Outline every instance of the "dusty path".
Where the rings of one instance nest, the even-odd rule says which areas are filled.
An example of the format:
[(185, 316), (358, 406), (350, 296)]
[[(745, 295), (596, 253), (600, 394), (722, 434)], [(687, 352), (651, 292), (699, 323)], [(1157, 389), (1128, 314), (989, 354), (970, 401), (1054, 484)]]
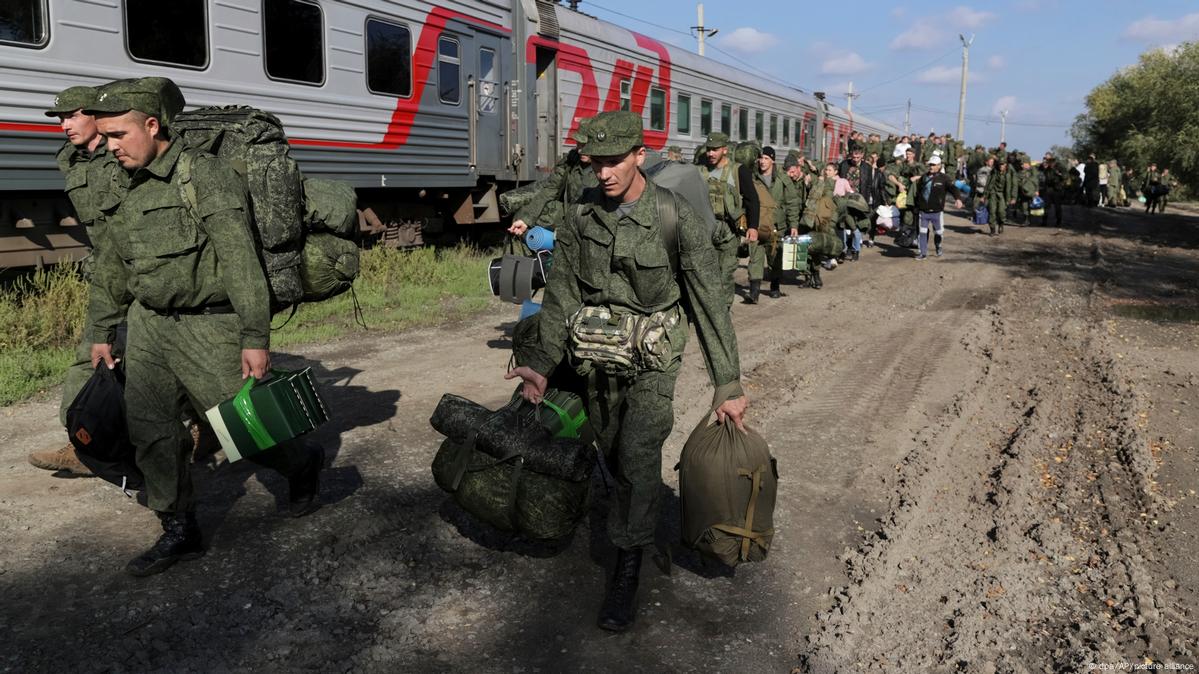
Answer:
[[(238, 464), (197, 470), (209, 556), (146, 580), (129, 579), (119, 568), (153, 539), (155, 522), (146, 511), (96, 480), (58, 480), (23, 463), (26, 452), (60, 441), (52, 400), (0, 409), (0, 594), (0, 631), (6, 635), (0, 670), (219, 671), (256, 669), (334, 671), (790, 671), (1086, 671), (1091, 664), (1130, 662), (1195, 663), (1196, 527), (1199, 325), (1141, 318), (1186, 318), (1199, 304), (1199, 221), (1177, 214), (1159, 218), (1068, 213), (1067, 229), (1012, 228), (997, 241), (954, 218), (944, 258), (920, 263), (886, 245), (827, 275), (824, 291), (789, 289), (787, 298), (734, 308), (755, 427), (770, 441), (782, 473), (775, 546), (767, 563), (729, 573), (680, 553), (670, 577), (645, 564), (638, 626), (630, 635), (610, 636), (592, 625), (613, 551), (603, 538), (603, 498), (571, 541), (555, 549), (523, 543), (475, 525), (436, 488), (427, 469), (440, 439), (426, 421), (442, 392), (453, 392), (494, 406), (512, 390), (500, 377), (508, 358), (503, 329), (515, 312), (503, 306), (473, 324), (309, 348), (339, 418), (321, 436), (333, 454), (321, 512), (296, 522), (277, 512), (285, 485)], [(665, 450), (663, 478), (670, 490), (677, 484), (670, 467), (710, 396), (698, 354), (691, 355), (678, 384), (676, 426)], [(671, 491), (661, 538), (677, 538), (677, 501)]]

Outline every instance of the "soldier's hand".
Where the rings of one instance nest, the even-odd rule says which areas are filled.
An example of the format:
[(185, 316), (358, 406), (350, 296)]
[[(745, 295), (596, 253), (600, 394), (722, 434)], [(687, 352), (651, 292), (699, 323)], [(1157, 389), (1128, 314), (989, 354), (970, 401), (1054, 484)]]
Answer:
[(521, 396), (526, 400), (535, 404), (540, 404), (545, 394), (548, 383), (546, 377), (526, 366), (521, 366), (514, 369), (504, 375), (506, 380), (520, 377), (523, 381)]
[(528, 229), (528, 225), (522, 220), (514, 220), (512, 224), (507, 231), (516, 236), (522, 236)]
[(91, 364), (95, 369), (102, 360), (109, 369), (114, 369), (119, 360), (112, 357), (112, 345), (107, 343), (98, 343), (91, 346)]
[(789, 231), (789, 235), (792, 237), (797, 237), (798, 235), (798, 229), (793, 227)]
[(963, 203), (960, 199), (956, 199), (955, 202), (955, 206), (958, 210), (963, 208)]
[(751, 243), (756, 243), (759, 238), (759, 234), (757, 228), (749, 228), (746, 233), (747, 240)]
[(243, 379), (252, 376), (258, 379), (263, 379), (270, 369), (270, 355), (268, 350), (264, 349), (243, 349), (241, 353), (242, 357), (242, 369)]
[(748, 407), (748, 399), (745, 395), (726, 401), (719, 406), (716, 410), (716, 415), (718, 422), (723, 423), (730, 419), (736, 427), (743, 432), (747, 432), (744, 422), (745, 413)]

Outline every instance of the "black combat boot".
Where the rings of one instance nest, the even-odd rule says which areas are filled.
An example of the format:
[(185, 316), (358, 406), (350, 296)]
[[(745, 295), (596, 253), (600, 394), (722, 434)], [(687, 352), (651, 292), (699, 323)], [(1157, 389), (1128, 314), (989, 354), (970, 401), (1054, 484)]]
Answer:
[(780, 284), (780, 280), (772, 280), (770, 283), (769, 297), (773, 299), (778, 299), (787, 296), (781, 292)]
[(158, 512), (158, 516), (162, 523), (163, 533), (151, 548), (129, 562), (126, 567), (127, 572), (134, 576), (143, 577), (163, 572), (178, 561), (194, 560), (204, 555), (205, 551), (202, 544), (200, 531), (197, 524), (194, 512), (180, 513)]
[(319, 494), (320, 474), (324, 464), (325, 456), (323, 448), (318, 448), (311, 452), (307, 464), (296, 473), (288, 477), (289, 489), (289, 512), (291, 516), (297, 518), (311, 513), (320, 508)]
[(821, 289), (823, 285), (820, 274), (820, 265), (814, 265), (810, 271), (811, 276), (810, 287), (814, 289)]
[(635, 598), (639, 582), (639, 575), (642, 558), (642, 548), (637, 548), (632, 550), (618, 549), (617, 558), (614, 576), (605, 596), (597, 625), (602, 629), (615, 632), (623, 632), (633, 624), (636, 613)]
[(749, 290), (747, 295), (743, 302), (746, 304), (757, 304), (760, 296), (761, 286), (761, 280), (751, 280), (749, 283)]

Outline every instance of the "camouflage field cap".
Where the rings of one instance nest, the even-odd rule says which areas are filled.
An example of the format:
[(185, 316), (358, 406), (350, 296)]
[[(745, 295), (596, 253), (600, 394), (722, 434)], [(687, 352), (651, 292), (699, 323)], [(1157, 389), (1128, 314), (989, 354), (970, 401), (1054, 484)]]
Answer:
[(185, 99), (179, 87), (170, 79), (161, 77), (147, 77), (113, 81), (101, 87), (95, 102), (87, 108), (87, 112), (102, 113), (122, 113), (132, 109), (157, 118), (163, 126), (167, 126), (184, 107)]
[(720, 132), (712, 132), (708, 136), (705, 144), (708, 149), (716, 149), (727, 146), (729, 142), (729, 137), (727, 134)]
[(572, 137), (579, 146), (580, 146), (586, 142), (588, 128), (592, 118), (583, 118), (578, 121), (578, 126)]
[(94, 104), (99, 91), (94, 87), (88, 86), (74, 86), (66, 89), (57, 94), (51, 107), (44, 112), (46, 116), (53, 117), (63, 114), (68, 114), (78, 110), (85, 109)]
[(630, 111), (611, 111), (599, 114), (587, 121), (585, 136), (583, 132), (583, 123), (580, 124), (579, 153), (595, 157), (608, 157), (624, 155), (634, 148), (644, 144), (642, 120), (640, 116)]
[(787, 155), (784, 161), (784, 170), (794, 167), (800, 167), (800, 155), (798, 151), (792, 150)]

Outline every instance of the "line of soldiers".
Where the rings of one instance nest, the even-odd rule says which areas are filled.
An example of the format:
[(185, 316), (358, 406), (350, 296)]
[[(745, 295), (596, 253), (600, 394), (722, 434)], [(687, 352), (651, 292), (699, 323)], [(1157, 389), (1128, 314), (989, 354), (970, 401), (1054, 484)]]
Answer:
[[(59, 93), (45, 115), (59, 119), (67, 139), (58, 156), (68, 196), (92, 243), (88, 314), (76, 361), (67, 375), (63, 393), (62, 414), (97, 367), (115, 368), (123, 360), (127, 427), (145, 483), (146, 504), (158, 514), (163, 533), (152, 546), (125, 566), (136, 577), (159, 573), (179, 561), (204, 555), (190, 470), (194, 440), (184, 421), (235, 396), (246, 377), (264, 378), (271, 368), (269, 284), (258, 256), (245, 184), (230, 164), (209, 154), (187, 148), (172, 124), (185, 105), (181, 90), (170, 79), (154, 77), (114, 81), (99, 87), (74, 86)], [(324, 450), (294, 439), (249, 459), (282, 473), (289, 483), (289, 513), (297, 518), (317, 510)], [(29, 457), (34, 466), (87, 473), (70, 446)], [(179, 171), (181, 160), (190, 162), (190, 172)], [(184, 198), (184, 181), (194, 201)]]

